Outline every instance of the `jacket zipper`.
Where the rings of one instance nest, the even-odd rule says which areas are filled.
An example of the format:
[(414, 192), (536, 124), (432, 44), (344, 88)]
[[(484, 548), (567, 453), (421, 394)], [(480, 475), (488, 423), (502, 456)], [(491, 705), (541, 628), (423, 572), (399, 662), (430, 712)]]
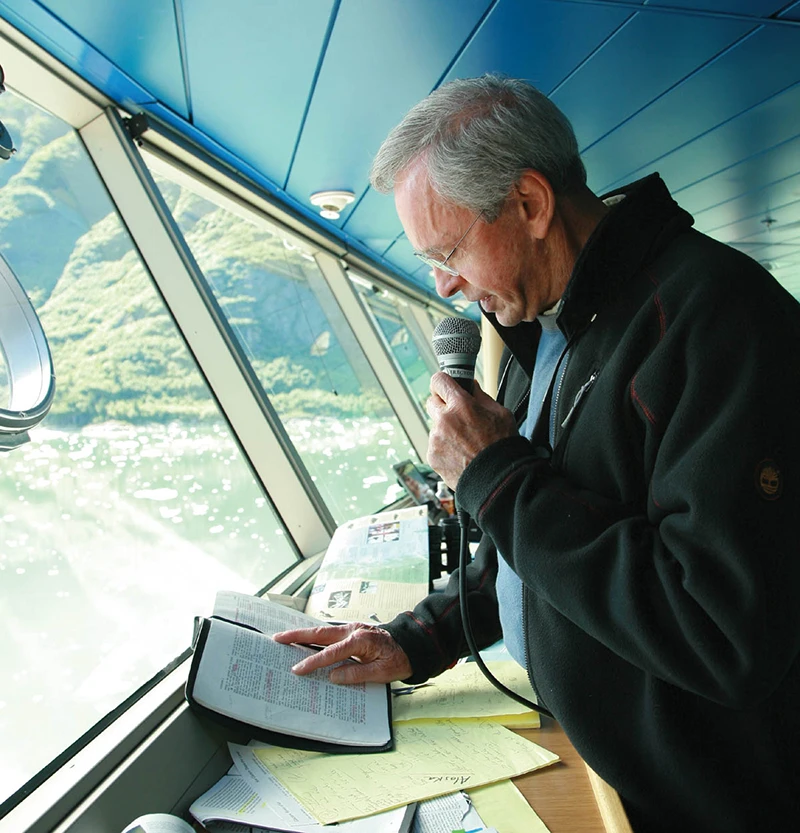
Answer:
[(530, 662), (529, 655), (528, 624), (527, 625), (528, 615), (528, 607), (524, 584), (520, 581), (521, 586), (521, 590), (523, 614), (522, 618), (524, 639), (523, 638), (524, 650), (524, 666), (530, 683), (535, 696), (535, 702), (540, 705), (547, 705), (541, 703), (541, 699), (535, 682)]
[(584, 396), (593, 385), (599, 372), (594, 371), (583, 385), (579, 389), (576, 394), (574, 400), (570, 409), (559, 426), (564, 429), (570, 421), (577, 409), (579, 404)]
[(567, 346), (563, 358), (563, 365), (555, 371), (559, 374), (557, 384), (553, 396), (549, 418), (549, 429), (550, 437), (548, 438), (553, 448), (555, 447), (556, 439), (556, 418), (559, 399), (570, 358), (570, 350)]

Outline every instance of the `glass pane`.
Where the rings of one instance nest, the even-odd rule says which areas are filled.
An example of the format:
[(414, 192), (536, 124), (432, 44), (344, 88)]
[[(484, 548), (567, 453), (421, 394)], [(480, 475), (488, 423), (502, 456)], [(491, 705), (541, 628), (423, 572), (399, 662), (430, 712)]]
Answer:
[(2, 349), (0, 349), (0, 408), (6, 408), (11, 398), (11, 391), (9, 385), (8, 371), (4, 355)]
[(193, 254), (298, 453), (337, 523), (376, 511), (403, 494), (391, 468), (394, 463), (417, 457), (312, 256), (301, 242), (257, 216), (233, 211), (190, 190), (188, 186), (156, 174), (155, 178)]
[(388, 291), (365, 286), (360, 282), (353, 283), (372, 312), (389, 348), (407, 383), (421, 407), (426, 419), (430, 422), (425, 406), (430, 393), (429, 385), (431, 375), (437, 369), (435, 361), (431, 358), (427, 363), (420, 347), (401, 315), (400, 301)]
[(3, 97), (3, 118), (20, 151), (0, 169), (0, 239), (3, 253), (33, 301), (50, 342), (57, 381), (55, 401), (42, 426), (31, 432), (32, 441), (0, 458), (0, 802), (189, 646), (194, 614), (208, 612), (219, 587), (255, 592), (297, 559), (261, 489), (255, 481), (112, 206), (79, 139), (68, 126), (8, 91)]

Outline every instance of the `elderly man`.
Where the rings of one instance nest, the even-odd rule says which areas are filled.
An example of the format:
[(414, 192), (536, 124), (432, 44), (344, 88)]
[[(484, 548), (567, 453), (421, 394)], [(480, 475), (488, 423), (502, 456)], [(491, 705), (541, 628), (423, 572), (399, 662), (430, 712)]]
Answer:
[[(479, 305), (507, 343), (497, 403), (476, 386), (472, 396), (441, 372), (431, 379), (429, 462), (451, 487), (484, 534), (468, 574), (469, 610), (481, 648), (502, 636), (514, 657), (526, 667), (540, 701), (553, 713), (585, 760), (620, 793), (636, 832), (800, 829), (800, 661), (800, 558), (797, 523), (800, 507), (800, 307), (760, 265), (691, 229), (693, 218), (676, 204), (656, 174), (600, 199), (589, 190), (570, 123), (546, 97), (524, 82), (490, 76), (447, 84), (412, 109), (382, 145), (373, 166), (373, 186), (393, 193), (408, 240), (435, 272), (438, 292), (447, 298), (458, 292)], [(330, 646), (295, 669), (301, 674), (352, 655), (362, 662), (332, 671), (332, 680), (422, 681), (443, 671), (466, 651), (454, 580), (445, 593), (432, 596), (382, 629), (346, 626), (284, 634), (283, 641), (312, 639)]]

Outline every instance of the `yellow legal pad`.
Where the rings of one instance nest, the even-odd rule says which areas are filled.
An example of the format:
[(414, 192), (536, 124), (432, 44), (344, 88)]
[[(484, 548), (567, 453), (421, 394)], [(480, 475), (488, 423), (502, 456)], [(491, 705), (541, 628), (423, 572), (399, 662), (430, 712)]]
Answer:
[(487, 827), (492, 827), (505, 833), (549, 833), (549, 829), (535, 812), (522, 794), (510, 780), (497, 783), (469, 790), (469, 796), (475, 809)]
[[(393, 720), (395, 724), (403, 721), (434, 718), (461, 719), (486, 718), (505, 726), (526, 727), (538, 727), (540, 723), (539, 715), (501, 692), (486, 678), (476, 662), (460, 663), (431, 680), (429, 685), (415, 688), (411, 692), (393, 696)], [(535, 696), (525, 670), (515, 662), (502, 660), (487, 663), (489, 670), (507, 687), (526, 698), (535, 702)], [(393, 690), (409, 688), (400, 684), (393, 684)]]
[(384, 753), (347, 755), (307, 752), (276, 747), (257, 748), (254, 753), (321, 824), (329, 824), (370, 815), (384, 810), (459, 790), (464, 790), (511, 778), (554, 763), (559, 760), (557, 755), (491, 721), (478, 720), (470, 721), (437, 720), (395, 725), (396, 750)]

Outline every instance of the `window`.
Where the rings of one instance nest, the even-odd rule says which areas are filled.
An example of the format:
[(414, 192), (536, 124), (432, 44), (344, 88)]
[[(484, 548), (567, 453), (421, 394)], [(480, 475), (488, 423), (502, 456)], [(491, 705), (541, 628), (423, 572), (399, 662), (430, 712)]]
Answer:
[(431, 376), (438, 368), (429, 344), (423, 344), (421, 333), (409, 326), (409, 322), (403, 317), (404, 307), (408, 310), (408, 304), (387, 290), (382, 290), (361, 279), (354, 279), (354, 284), (365, 301), (386, 341), (408, 385), (429, 421), (425, 404), (430, 393), (429, 386)]
[(205, 192), (176, 176), (165, 177), (160, 165), (155, 179), (202, 272), (308, 472), (337, 523), (378, 510), (403, 494), (390, 467), (403, 459), (418, 459), (370, 366), (315, 261), (311, 250), (301, 241), (262, 218), (224, 201), (222, 196)]
[(70, 127), (9, 91), (3, 97), (3, 119), (15, 137), (20, 152), (0, 167), (0, 247), (33, 301), (50, 343), (57, 380), (55, 401), (42, 426), (31, 432), (31, 442), (0, 458), (0, 803), (189, 646), (193, 615), (208, 612), (219, 587), (254, 593), (295, 562), (298, 556), (252, 474), (115, 212), (83, 146)]

